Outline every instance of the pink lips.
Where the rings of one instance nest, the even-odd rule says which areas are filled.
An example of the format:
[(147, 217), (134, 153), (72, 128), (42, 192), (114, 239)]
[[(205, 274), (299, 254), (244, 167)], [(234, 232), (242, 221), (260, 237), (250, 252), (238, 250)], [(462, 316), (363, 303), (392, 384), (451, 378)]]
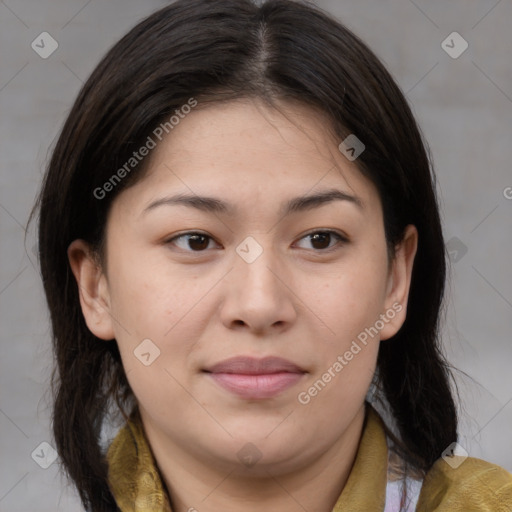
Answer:
[(268, 357), (261, 359), (249, 357), (234, 357), (216, 364), (204, 370), (217, 383), (225, 389), (243, 398), (260, 399), (269, 398), (274, 396), (297, 383), (306, 372), (301, 368), (293, 363), (284, 359), (276, 357)]

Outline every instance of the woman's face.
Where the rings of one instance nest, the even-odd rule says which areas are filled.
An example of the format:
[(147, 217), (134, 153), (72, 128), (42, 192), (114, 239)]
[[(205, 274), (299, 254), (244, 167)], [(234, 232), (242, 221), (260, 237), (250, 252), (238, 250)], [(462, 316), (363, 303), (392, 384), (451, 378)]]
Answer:
[[(380, 340), (391, 337), (402, 325), (416, 243), (414, 227), (407, 230), (407, 242), (398, 248), (396, 259), (388, 262), (381, 205), (375, 186), (338, 150), (338, 143), (326, 133), (327, 120), (307, 107), (283, 103), (287, 116), (248, 100), (194, 109), (152, 150), (150, 170), (140, 182), (122, 192), (113, 203), (106, 228), (106, 266), (98, 273), (80, 240), (69, 246), (70, 263), (80, 283), (82, 308), (89, 328), (100, 338), (117, 340), (127, 378), (138, 402), (152, 444), (169, 453), (186, 455), (227, 467), (273, 468), (274, 474), (304, 465), (339, 441), (363, 415), (363, 403), (374, 373)], [(213, 366), (235, 357), (252, 358), (221, 367)], [(261, 358), (282, 358), (290, 363), (265, 364)]]

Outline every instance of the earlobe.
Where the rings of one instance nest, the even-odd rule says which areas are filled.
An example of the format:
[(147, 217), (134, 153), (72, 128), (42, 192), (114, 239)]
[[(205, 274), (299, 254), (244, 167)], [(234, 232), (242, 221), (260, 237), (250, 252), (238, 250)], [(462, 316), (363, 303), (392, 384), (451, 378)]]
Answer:
[(381, 331), (381, 340), (387, 339), (395, 335), (404, 323), (407, 311), (407, 305), (415, 256), (416, 254), (418, 242), (418, 233), (415, 225), (408, 225), (404, 231), (404, 236), (401, 242), (396, 246), (395, 256), (391, 266), (385, 303), (385, 315), (390, 319)]
[(105, 340), (110, 340), (115, 337), (110, 309), (110, 302), (106, 278), (95, 256), (88, 243), (83, 240), (79, 239), (73, 241), (69, 246), (67, 251), (69, 263), (78, 286), (78, 290), (82, 312), (89, 330), (96, 336)]

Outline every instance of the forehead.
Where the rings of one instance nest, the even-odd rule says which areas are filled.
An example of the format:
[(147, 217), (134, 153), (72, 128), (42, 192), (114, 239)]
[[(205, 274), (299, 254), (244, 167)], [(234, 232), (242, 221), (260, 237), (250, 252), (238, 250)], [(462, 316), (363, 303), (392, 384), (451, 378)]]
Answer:
[(265, 160), (266, 166), (276, 171), (276, 177), (290, 173), (293, 168), (281, 164), (286, 163), (300, 167), (300, 162), (306, 157), (309, 164), (313, 164), (318, 167), (327, 161), (333, 164), (332, 151), (336, 138), (331, 134), (329, 121), (324, 114), (310, 107), (297, 103), (278, 103), (278, 110), (271, 108), (258, 99), (240, 99), (224, 103), (200, 105), (189, 114), (164, 138), (155, 151), (155, 163), (171, 158), (174, 164), (195, 162), (209, 163), (212, 170), (220, 166), (223, 170), (228, 164), (243, 163), (238, 171), (250, 170)]
[(244, 99), (204, 106), (199, 105), (182, 119), (152, 150), (150, 165), (143, 179), (134, 186), (135, 190), (127, 189), (124, 193), (132, 203), (136, 202), (139, 211), (158, 197), (168, 193), (190, 194), (221, 197), (234, 206), (239, 198), (243, 203), (238, 207), (250, 206), (249, 198), (257, 204), (275, 203), (281, 209), (284, 199), (328, 189), (337, 188), (348, 195), (357, 196), (364, 203), (374, 203), (377, 193), (371, 182), (363, 176), (355, 163), (348, 160), (339, 150), (337, 141), (326, 115), (310, 107), (295, 103), (281, 103), (278, 110), (269, 107), (257, 100)]

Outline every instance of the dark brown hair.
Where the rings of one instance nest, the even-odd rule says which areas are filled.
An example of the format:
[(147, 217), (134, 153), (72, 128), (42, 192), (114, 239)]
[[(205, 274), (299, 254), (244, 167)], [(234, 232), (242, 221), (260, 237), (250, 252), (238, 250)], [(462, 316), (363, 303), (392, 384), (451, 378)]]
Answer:
[(68, 244), (79, 238), (87, 240), (101, 254), (107, 212), (119, 193), (142, 177), (149, 160), (145, 159), (100, 200), (93, 194), (141, 147), (157, 126), (193, 97), (200, 103), (256, 96), (272, 105), (277, 101), (297, 101), (327, 115), (340, 142), (353, 133), (365, 144), (365, 150), (356, 161), (359, 170), (377, 186), (383, 208), (386, 240), (391, 251), (402, 238), (406, 224), (416, 225), (419, 236), (405, 323), (395, 336), (379, 346), (377, 395), (388, 404), (398, 432), (397, 447), (414, 468), (426, 472), (447, 446), (457, 439), (457, 415), (449, 380), (450, 372), (439, 346), (439, 322), (445, 284), (446, 260), (432, 168), (419, 128), (399, 87), (372, 51), (346, 27), (313, 5), (292, 0), (270, 0), (258, 6), (248, 0), (179, 0), (144, 19), (110, 49), (83, 86), (67, 118), (55, 145), (36, 207), (40, 207), (39, 254), (44, 287), (50, 311), (56, 364), (52, 380), (54, 392), (53, 428), (56, 445), (64, 466), (77, 488), (85, 508), (96, 512), (118, 509), (108, 486), (106, 458), (99, 439), (109, 409), (116, 401), (121, 409), (134, 399), (124, 373), (116, 341), (101, 341), (88, 330), (81, 312), (78, 289), (67, 259)]

